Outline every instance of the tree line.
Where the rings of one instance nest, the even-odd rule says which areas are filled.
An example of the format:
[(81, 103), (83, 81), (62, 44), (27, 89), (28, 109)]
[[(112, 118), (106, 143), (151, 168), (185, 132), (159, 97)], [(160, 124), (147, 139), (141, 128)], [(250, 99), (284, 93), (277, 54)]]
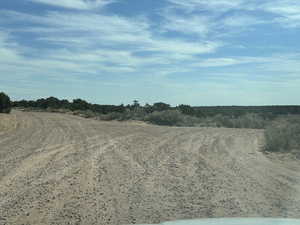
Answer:
[(133, 112), (142, 112), (146, 114), (171, 110), (176, 110), (183, 114), (199, 118), (213, 117), (219, 115), (221, 115), (230, 118), (237, 118), (250, 113), (253, 114), (257, 114), (267, 119), (272, 119), (281, 115), (287, 115), (300, 114), (300, 106), (295, 105), (277, 106), (278, 105), (270, 106), (200, 106), (194, 107), (189, 105), (183, 104), (173, 107), (169, 104), (162, 102), (158, 102), (151, 105), (149, 104), (142, 105), (135, 99), (132, 104), (124, 105), (125, 104), (116, 105), (107, 105), (93, 104), (79, 98), (71, 101), (64, 99), (59, 99), (55, 97), (42, 98), (35, 100), (29, 100), (11, 101), (8, 95), (2, 92), (0, 94), (0, 113), (9, 113), (12, 107), (27, 108), (46, 110), (47, 109), (64, 109), (72, 111), (89, 111), (100, 114), (120, 113)]
[(124, 105), (125, 104), (117, 105), (107, 105), (93, 104), (81, 99), (74, 99), (73, 101), (69, 101), (65, 99), (61, 100), (57, 98), (53, 97), (48, 98), (43, 98), (36, 100), (30, 100), (12, 101), (12, 107), (34, 108), (41, 109), (46, 109), (50, 108), (55, 109), (67, 109), (73, 111), (80, 110), (82, 111), (89, 110), (93, 112), (102, 114), (117, 113), (122, 113), (137, 110), (137, 109), (142, 110), (146, 113), (150, 113), (171, 110), (177, 110), (186, 115), (198, 117), (210, 117), (218, 115), (229, 116), (227, 117), (235, 118), (251, 113), (259, 114), (265, 118), (271, 118), (275, 117), (279, 115), (296, 114), (300, 114), (300, 106), (295, 105), (279, 106), (273, 105), (275, 106), (201, 106), (195, 107), (188, 105), (183, 104), (173, 107), (169, 104), (161, 102), (158, 102), (151, 105), (150, 104), (140, 105), (136, 99), (132, 104)]
[(82, 111), (89, 110), (96, 113), (105, 114), (114, 113), (112, 112), (122, 113), (128, 111), (133, 111), (142, 108), (148, 113), (156, 111), (161, 111), (173, 109), (170, 105), (165, 103), (159, 102), (152, 105), (146, 104), (145, 106), (141, 106), (137, 100), (134, 100), (132, 104), (124, 105), (125, 104), (117, 105), (107, 105), (93, 104), (81, 99), (76, 99), (69, 101), (65, 99), (61, 100), (57, 98), (53, 97), (48, 98), (43, 98), (36, 100), (28, 100), (14, 101), (12, 104), (13, 107), (26, 108), (49, 109), (49, 108), (54, 109), (65, 109), (73, 111), (80, 110)]

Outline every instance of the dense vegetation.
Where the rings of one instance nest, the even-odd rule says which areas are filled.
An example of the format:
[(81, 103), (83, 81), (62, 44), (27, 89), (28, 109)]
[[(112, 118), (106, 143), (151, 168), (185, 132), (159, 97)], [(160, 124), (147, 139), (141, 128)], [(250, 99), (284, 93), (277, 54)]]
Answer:
[(2, 92), (0, 92), (0, 113), (10, 113), (11, 109), (11, 102), (9, 96)]
[(25, 100), (13, 102), (13, 106), (22, 108), (70, 113), (87, 117), (91, 117), (102, 120), (117, 120), (121, 121), (128, 120), (140, 120), (159, 125), (178, 126), (199, 126), (238, 128), (244, 128), (265, 129), (266, 142), (265, 151), (282, 152), (287, 152), (300, 153), (300, 106), (226, 106), (204, 107), (194, 107), (187, 105), (181, 105), (174, 107), (162, 102), (154, 103), (153, 105), (147, 104), (142, 107), (136, 99), (132, 104), (126, 105), (106, 105), (92, 104), (80, 99), (75, 99), (71, 102), (67, 100), (60, 100), (54, 97), (50, 97), (45, 99), (39, 99), (35, 101), (27, 101)]

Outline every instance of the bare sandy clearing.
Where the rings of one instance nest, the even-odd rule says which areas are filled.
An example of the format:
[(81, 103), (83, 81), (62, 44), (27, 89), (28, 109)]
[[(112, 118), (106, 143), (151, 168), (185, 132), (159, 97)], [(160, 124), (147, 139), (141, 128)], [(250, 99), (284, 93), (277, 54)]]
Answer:
[[(11, 116), (15, 128), (0, 133), (0, 224), (109, 224), (156, 223), (168, 220), (213, 217), (246, 217), (250, 216), (287, 217), (300, 217), (300, 166), (290, 166), (277, 160), (271, 160), (259, 151), (263, 141), (263, 131), (255, 130), (201, 128), (175, 128), (115, 122), (101, 122), (63, 114), (46, 113), (14, 112)], [(0, 123), (6, 123), (1, 114)]]

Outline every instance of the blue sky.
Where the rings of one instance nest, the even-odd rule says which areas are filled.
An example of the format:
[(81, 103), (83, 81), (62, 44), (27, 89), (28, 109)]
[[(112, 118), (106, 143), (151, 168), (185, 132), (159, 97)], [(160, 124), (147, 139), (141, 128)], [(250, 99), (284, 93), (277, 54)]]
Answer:
[(193, 105), (249, 105), (300, 104), (300, 0), (110, 0), (0, 0), (0, 90), (7, 92), (14, 99), (33, 99), (50, 96), (71, 99), (79, 97), (95, 103), (110, 104), (131, 103), (135, 98), (142, 103), (162, 101), (175, 105), (183, 103)]

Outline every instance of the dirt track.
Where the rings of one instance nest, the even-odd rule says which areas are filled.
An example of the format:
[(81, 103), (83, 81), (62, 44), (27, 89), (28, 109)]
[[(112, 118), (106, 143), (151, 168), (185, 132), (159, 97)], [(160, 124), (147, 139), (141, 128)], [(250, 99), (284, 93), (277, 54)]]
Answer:
[[(19, 112), (14, 112), (9, 116), (10, 129), (0, 129), (0, 224), (81, 224), (85, 225), (96, 224), (109, 224), (156, 223), (168, 220), (213, 217), (293, 217), (300, 218), (300, 166), (295, 162), (286, 162), (279, 160), (271, 160), (259, 151), (263, 140), (262, 131), (254, 130), (202, 128), (172, 128), (130, 123), (102, 122), (62, 114)], [(4, 122), (4, 116), (0, 114), (0, 121)], [(7, 127), (7, 115), (5, 121)]]

